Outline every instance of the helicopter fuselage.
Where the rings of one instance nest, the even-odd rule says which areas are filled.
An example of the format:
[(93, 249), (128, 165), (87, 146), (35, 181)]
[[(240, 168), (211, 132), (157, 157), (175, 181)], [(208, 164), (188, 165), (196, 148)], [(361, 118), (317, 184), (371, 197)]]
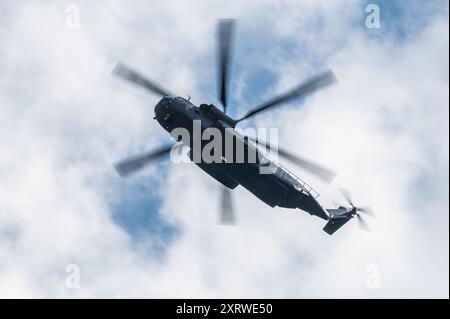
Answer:
[[(326, 220), (330, 218), (317, 201), (318, 193), (276, 161), (273, 160), (246, 137), (234, 129), (236, 124), (234, 120), (213, 105), (202, 104), (198, 107), (184, 98), (165, 96), (155, 105), (155, 118), (164, 129), (171, 134), (171, 137), (189, 147), (189, 158), (204, 171), (228, 188), (233, 189), (241, 185), (271, 207), (298, 208)], [(226, 145), (226, 139), (231, 139), (236, 150), (244, 150), (243, 161), (237, 160), (234, 151), (231, 155), (224, 149), (212, 149), (211, 153), (220, 152), (219, 161), (205, 161), (202, 155), (205, 148), (210, 141), (201, 138), (207, 130), (213, 128), (221, 133), (222, 143), (219, 145)], [(180, 128), (188, 132), (188, 139), (182, 138), (176, 133)], [(258, 155), (251, 158), (250, 153)]]

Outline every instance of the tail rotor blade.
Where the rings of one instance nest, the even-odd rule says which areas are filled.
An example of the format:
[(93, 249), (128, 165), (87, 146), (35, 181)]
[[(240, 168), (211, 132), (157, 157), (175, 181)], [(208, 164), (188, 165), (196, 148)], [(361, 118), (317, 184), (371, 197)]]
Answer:
[(358, 223), (360, 229), (364, 231), (370, 231), (370, 228), (369, 227), (363, 218), (358, 214), (356, 215)]
[(143, 168), (150, 163), (155, 160), (169, 154), (173, 148), (177, 148), (182, 146), (182, 144), (176, 144), (169, 146), (164, 146), (156, 150), (140, 155), (130, 158), (124, 160), (114, 165), (117, 172), (121, 177), (126, 177), (131, 174)]
[(376, 216), (372, 208), (367, 206), (365, 207), (359, 207), (358, 210), (360, 212), (370, 216), (374, 217)]
[(157, 84), (135, 71), (131, 69), (122, 63), (118, 63), (113, 70), (113, 74), (114, 74), (134, 84), (144, 88), (157, 95), (164, 96), (168, 96), (173, 95), (169, 92), (162, 88)]
[(229, 75), (230, 55), (231, 51), (232, 39), (235, 22), (235, 20), (229, 19), (223, 19), (219, 20), (218, 29), (217, 39), (218, 49), (218, 76), (219, 94), (219, 98), (223, 106), (224, 111), (226, 114), (227, 106), (227, 102)]
[(331, 84), (336, 82), (337, 80), (333, 72), (331, 71), (327, 71), (296, 87), (285, 93), (275, 97), (270, 100), (251, 110), (244, 116), (236, 121), (239, 122), (271, 109), (282, 105), (294, 99), (299, 98), (318, 90)]
[(229, 225), (233, 225), (235, 222), (235, 218), (233, 208), (232, 196), (231, 191), (229, 188), (224, 187), (222, 188), (221, 209), (221, 221), (220, 219), (221, 224)]
[(354, 207), (351, 194), (347, 189), (342, 189), (343, 188), (339, 189), (339, 190), (341, 194), (352, 207)]

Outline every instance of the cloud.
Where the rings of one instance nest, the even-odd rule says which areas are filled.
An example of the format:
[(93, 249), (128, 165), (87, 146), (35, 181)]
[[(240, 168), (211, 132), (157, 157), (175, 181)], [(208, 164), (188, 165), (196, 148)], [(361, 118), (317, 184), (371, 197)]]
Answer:
[[(0, 80), (0, 261), (0, 297), (407, 297), (448, 297), (448, 5), (438, 1), (427, 5), (419, 27), (410, 24), (418, 5), (399, 8), (399, 21), (383, 20), (381, 31), (364, 29), (364, 3), (357, 1), (337, 3), (300, 1), (249, 1), (233, 4), (225, 1), (188, 3), (183, 1), (137, 2), (131, 7), (120, 1), (97, 2), (76, 1), (80, 12), (80, 29), (66, 28), (66, 1), (49, 4), (3, 4), (0, 57), (4, 72)], [(152, 119), (157, 98), (112, 77), (110, 73), (118, 59), (130, 64), (184, 97), (188, 93), (196, 103), (215, 101), (214, 38), (215, 20), (220, 17), (240, 18), (232, 76), (241, 93), (233, 98), (233, 115), (327, 67), (334, 69), (340, 84), (255, 122), (261, 126), (280, 127), (280, 143), (339, 170), (339, 175), (333, 186), (324, 186), (303, 172), (297, 172), (320, 191), (322, 203), (328, 207), (332, 200), (339, 200), (335, 187), (349, 187), (358, 203), (373, 205), (378, 215), (370, 233), (361, 233), (353, 222), (331, 237), (321, 231), (324, 222), (299, 211), (269, 208), (240, 187), (235, 191), (239, 222), (237, 227), (217, 226), (218, 185), (193, 165), (154, 166), (130, 181), (121, 181), (110, 167), (118, 159), (170, 140)], [(139, 199), (149, 191), (149, 220), (131, 208), (135, 198), (124, 193), (128, 184)], [(170, 231), (145, 235), (145, 227), (128, 226), (138, 216), (145, 223), (170, 224)], [(73, 263), (80, 267), (80, 289), (67, 289), (65, 266)], [(403, 31), (408, 37), (385, 31), (384, 26), (409, 21)], [(371, 290), (366, 283), (373, 276), (379, 276), (380, 288)], [(118, 200), (121, 208), (117, 212), (113, 207)], [(258, 82), (250, 82), (258, 74)]]

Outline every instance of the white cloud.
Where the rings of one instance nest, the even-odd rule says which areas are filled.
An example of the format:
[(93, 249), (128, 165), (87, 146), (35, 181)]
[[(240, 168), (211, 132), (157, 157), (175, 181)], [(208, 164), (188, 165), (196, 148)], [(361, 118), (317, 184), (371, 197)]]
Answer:
[[(4, 71), (0, 83), (0, 277), (0, 297), (448, 297), (448, 15), (434, 17), (423, 30), (401, 42), (366, 35), (354, 25), (365, 9), (356, 1), (330, 5), (328, 0), (312, 4), (308, 1), (250, 1), (231, 5), (225, 1), (192, 4), (184, 1), (137, 2), (131, 7), (119, 1), (103, 3), (76, 2), (80, 9), (80, 30), (65, 28), (65, 1), (49, 4), (4, 4), (7, 27), (0, 30), (0, 62)], [(112, 77), (109, 73), (117, 60), (128, 62), (181, 95), (191, 94), (196, 102), (214, 98), (215, 92), (201, 91), (203, 84), (214, 79), (214, 20), (229, 16), (240, 18), (238, 44), (249, 45), (249, 55), (237, 52), (236, 64), (248, 65), (248, 71), (234, 70), (243, 91), (252, 87), (244, 78), (259, 66), (276, 74), (278, 82), (271, 92), (260, 93), (269, 96), (327, 65), (337, 73), (340, 84), (306, 100), (302, 108), (288, 108), (272, 117), (260, 116), (259, 125), (281, 125), (282, 143), (338, 169), (340, 174), (334, 185), (350, 188), (357, 202), (372, 205), (378, 214), (371, 233), (360, 233), (353, 222), (331, 237), (321, 231), (324, 222), (299, 211), (271, 209), (242, 189), (236, 191), (235, 202), (239, 204), (239, 227), (217, 227), (218, 185), (193, 165), (180, 164), (171, 168), (167, 182), (158, 184), (164, 196), (161, 214), (180, 228), (180, 234), (162, 257), (138, 249), (123, 229), (113, 222), (105, 190), (120, 182), (111, 169), (111, 163), (125, 155), (159, 144), (167, 138), (152, 119), (157, 98)], [(81, 289), (65, 288), (65, 265), (74, 263), (80, 266)], [(368, 265), (379, 265), (381, 288), (369, 290), (365, 285)], [(310, 181), (321, 190), (325, 206), (337, 195), (333, 188)], [(262, 52), (250, 44), (279, 42)]]

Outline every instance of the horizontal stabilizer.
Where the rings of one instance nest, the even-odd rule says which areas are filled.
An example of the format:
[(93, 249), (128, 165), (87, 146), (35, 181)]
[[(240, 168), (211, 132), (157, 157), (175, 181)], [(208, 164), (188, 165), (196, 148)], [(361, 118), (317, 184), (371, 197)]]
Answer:
[(353, 217), (344, 216), (340, 216), (338, 217), (329, 219), (328, 223), (327, 223), (323, 229), (324, 231), (330, 235), (331, 235), (335, 232), (350, 220)]

